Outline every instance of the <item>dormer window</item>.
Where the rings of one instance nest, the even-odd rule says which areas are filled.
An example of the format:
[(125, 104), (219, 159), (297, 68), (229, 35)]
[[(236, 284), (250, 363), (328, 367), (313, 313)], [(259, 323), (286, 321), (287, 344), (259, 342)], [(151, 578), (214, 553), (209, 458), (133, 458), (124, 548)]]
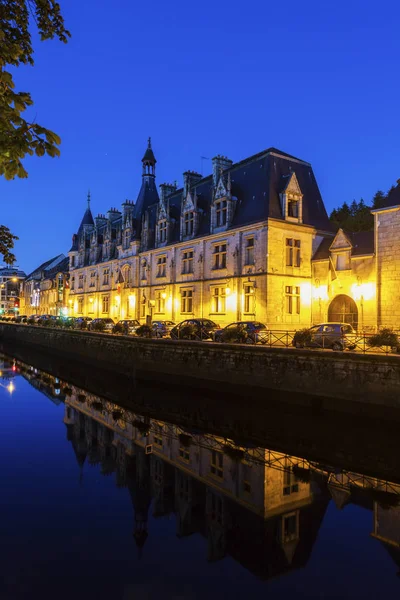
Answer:
[(288, 210), (288, 216), (294, 218), (298, 218), (299, 216), (299, 200), (293, 198), (289, 198), (291, 199), (288, 199), (288, 206), (287, 204)]
[(184, 236), (192, 236), (194, 231), (194, 211), (190, 211), (185, 213), (184, 218)]
[(159, 242), (162, 243), (166, 242), (167, 240), (167, 221), (165, 220), (163, 220), (159, 222)]
[(227, 200), (219, 200), (215, 202), (216, 220), (216, 227), (221, 227), (226, 225), (227, 223)]
[(123, 244), (125, 249), (129, 247), (130, 239), (130, 231), (125, 229), (123, 239)]

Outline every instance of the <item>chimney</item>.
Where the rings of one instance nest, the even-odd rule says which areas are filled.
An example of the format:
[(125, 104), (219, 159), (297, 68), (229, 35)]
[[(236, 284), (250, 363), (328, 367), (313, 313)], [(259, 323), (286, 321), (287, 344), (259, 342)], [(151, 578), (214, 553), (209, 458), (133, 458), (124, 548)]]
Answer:
[(161, 202), (165, 202), (166, 198), (176, 191), (177, 187), (176, 184), (172, 184), (164, 183), (160, 185), (160, 198)]
[(224, 170), (228, 169), (233, 165), (233, 161), (222, 155), (218, 155), (213, 158), (212, 157), (213, 177), (213, 183), (215, 187), (218, 182), (220, 176), (221, 168), (224, 172)]
[(107, 213), (107, 219), (112, 222), (113, 222), (121, 216), (121, 212), (115, 208), (110, 208), (108, 212)]
[(183, 173), (184, 187), (184, 195), (186, 198), (187, 192), (188, 194), (189, 189), (196, 185), (203, 177), (202, 175), (194, 171), (187, 171)]
[(95, 217), (95, 221), (96, 227), (97, 228), (105, 224), (106, 220), (106, 218), (104, 214), (99, 214), (99, 215)]

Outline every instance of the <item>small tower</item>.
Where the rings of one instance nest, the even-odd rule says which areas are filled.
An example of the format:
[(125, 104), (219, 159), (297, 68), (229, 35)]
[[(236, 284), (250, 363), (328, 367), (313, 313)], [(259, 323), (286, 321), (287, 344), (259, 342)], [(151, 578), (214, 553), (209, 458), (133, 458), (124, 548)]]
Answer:
[(152, 149), (151, 142), (151, 136), (148, 139), (148, 146), (142, 159), (143, 171), (142, 173), (143, 177), (155, 177), (155, 170), (156, 160)]

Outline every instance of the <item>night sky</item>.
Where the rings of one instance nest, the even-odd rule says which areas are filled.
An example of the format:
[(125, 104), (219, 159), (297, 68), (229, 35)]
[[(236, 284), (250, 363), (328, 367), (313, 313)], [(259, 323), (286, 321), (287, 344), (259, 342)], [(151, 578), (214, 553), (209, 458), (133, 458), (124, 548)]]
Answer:
[(398, 30), (400, 8), (395, 2), (366, 3), (362, 1), (335, 2), (287, 2), (204, 0), (200, 2), (154, 0), (150, 3), (127, 0), (87, 0), (80, 2), (61, 0), (61, 7), (72, 36), (68, 44), (35, 41), (35, 67), (18, 68), (16, 75), (17, 89), (31, 92), (35, 102), (30, 116), (62, 137), (61, 159), (27, 158), (28, 180), (0, 181), (1, 221), (21, 237), (16, 247), (18, 266), (28, 272), (54, 255), (67, 252), (86, 206), (87, 190), (91, 189), (93, 213), (104, 212), (128, 199), (135, 199), (141, 183), (141, 158), (151, 134), (157, 162), (157, 182), (181, 180), (186, 169), (210, 171), (211, 162), (200, 159), (221, 153), (236, 161), (273, 146), (311, 162), (328, 210), (345, 201), (362, 198), (368, 203), (377, 189), (386, 190), (400, 178), (399, 145), (400, 48)]

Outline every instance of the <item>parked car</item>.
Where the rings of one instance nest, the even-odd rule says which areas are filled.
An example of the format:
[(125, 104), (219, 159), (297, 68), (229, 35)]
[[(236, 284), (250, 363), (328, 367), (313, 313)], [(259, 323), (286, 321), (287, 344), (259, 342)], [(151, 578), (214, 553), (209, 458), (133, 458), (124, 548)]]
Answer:
[(161, 338), (169, 336), (172, 329), (176, 324), (172, 321), (152, 321), (153, 336), (157, 338)]
[(180, 323), (171, 329), (170, 336), (173, 339), (182, 339), (205, 340), (209, 340), (214, 338), (214, 332), (221, 327), (209, 319), (203, 318), (198, 319), (189, 319)]
[(233, 323), (222, 329), (215, 331), (214, 337), (214, 341), (219, 342), (226, 342), (255, 344), (257, 343), (266, 344), (269, 339), (268, 329), (263, 323), (254, 321), (242, 321)]
[[(114, 322), (112, 318), (96, 318), (89, 322), (87, 327), (89, 331), (93, 331), (97, 330), (98, 324), (103, 323), (105, 328), (102, 330), (108, 333), (112, 332), (114, 326)], [(101, 324), (100, 327), (102, 327)]]
[(90, 322), (94, 320), (90, 317), (76, 317), (78, 318), (74, 318), (74, 320), (73, 327), (77, 329), (87, 329)]
[(124, 319), (126, 320), (121, 320), (117, 322), (114, 326), (112, 332), (115, 333), (122, 333), (126, 335), (134, 334), (140, 325), (139, 320), (129, 319)]
[(295, 334), (293, 341), (293, 345), (297, 347), (313, 347), (325, 349), (339, 350), (354, 349), (356, 345), (356, 332), (350, 324), (333, 322), (331, 323), (325, 323), (314, 326), (304, 332), (304, 335), (297, 339)]

